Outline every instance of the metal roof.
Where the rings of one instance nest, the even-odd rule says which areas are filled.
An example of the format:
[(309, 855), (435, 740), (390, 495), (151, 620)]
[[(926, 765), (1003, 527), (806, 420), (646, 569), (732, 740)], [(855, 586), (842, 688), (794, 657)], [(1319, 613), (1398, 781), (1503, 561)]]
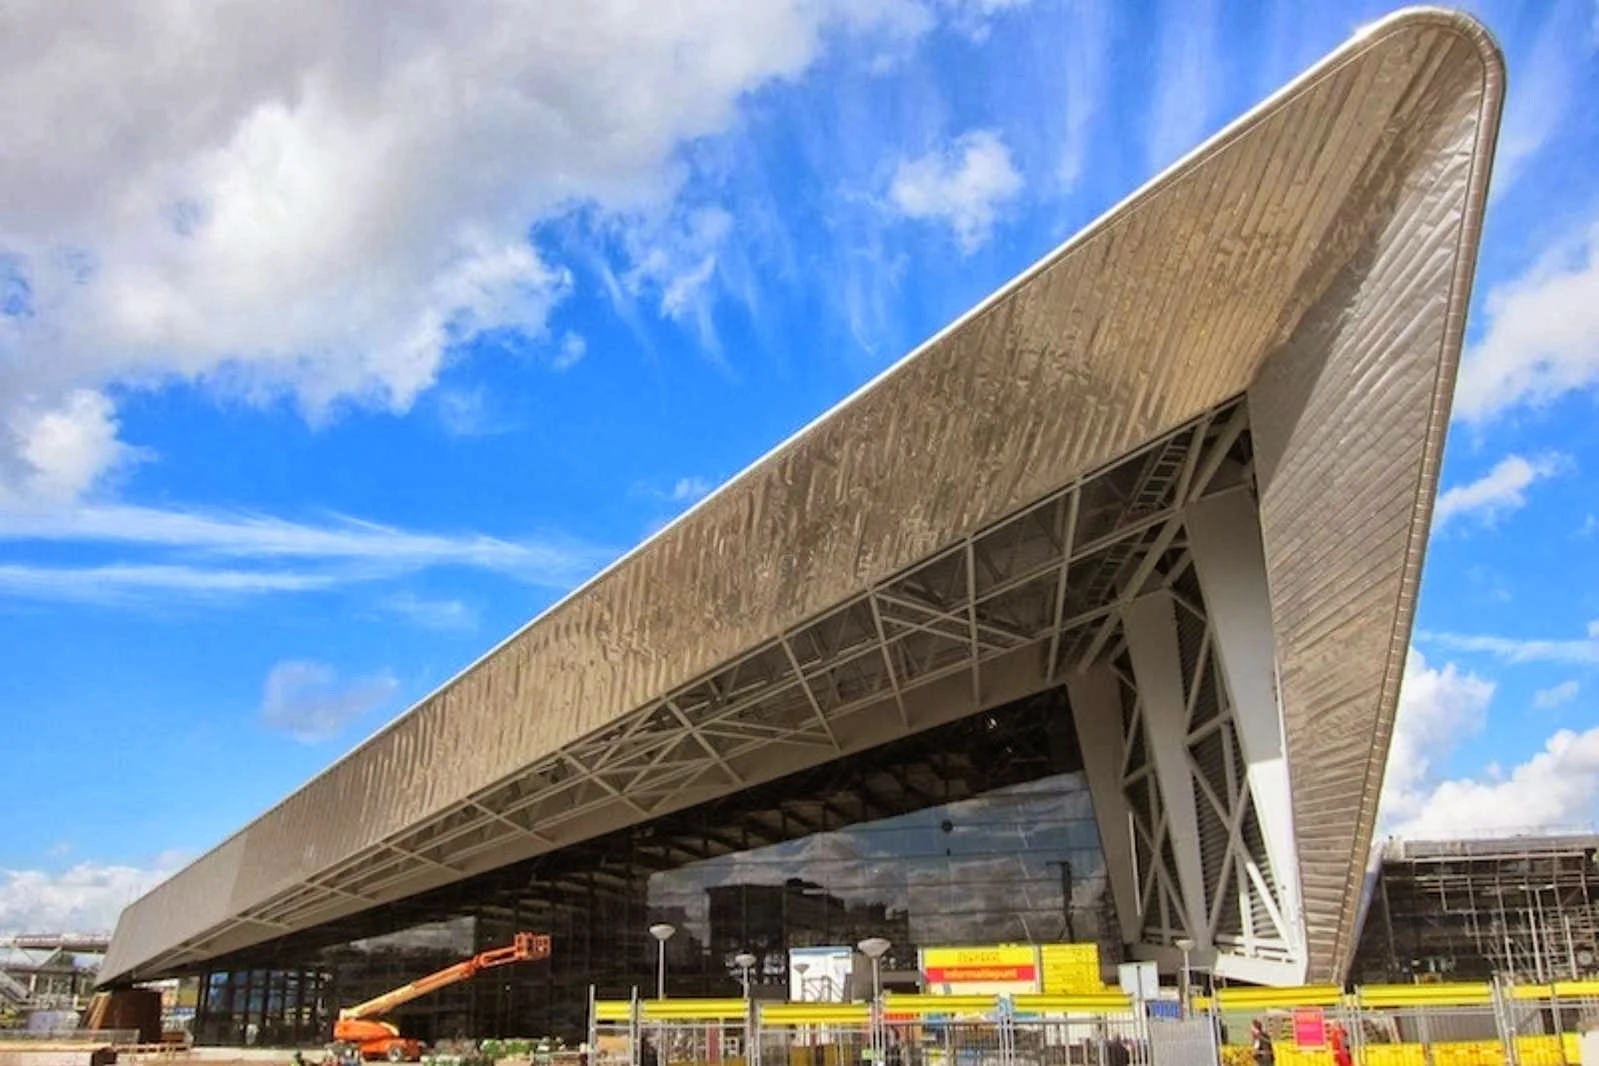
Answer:
[[(407, 714), (122, 914), (101, 980), (152, 977), (656, 815), (882, 740), (881, 722), (924, 728), (912, 687), (963, 695), (972, 709), (1006, 696), (1004, 663), (1043, 661), (1054, 678), (1067, 597), (1058, 595), (1042, 641), (976, 625), (978, 598), (1032, 585), (977, 588), (975, 556), (985, 535), (1029, 521), (1036, 504), (1074, 520), (1084, 479), (1155, 442), (1181, 440), (1198, 456), (1226, 426), (1217, 409), (1247, 391), (1313, 980), (1346, 966), (1409, 632), (1472, 274), (1503, 87), (1502, 57), (1479, 25), (1462, 15), (1417, 9), (1371, 27), (1163, 174), (867, 386), (506, 641)], [(945, 553), (966, 553), (964, 606), (893, 628), (882, 613), (895, 578)], [(1071, 543), (1046, 572), (1066, 591)]]

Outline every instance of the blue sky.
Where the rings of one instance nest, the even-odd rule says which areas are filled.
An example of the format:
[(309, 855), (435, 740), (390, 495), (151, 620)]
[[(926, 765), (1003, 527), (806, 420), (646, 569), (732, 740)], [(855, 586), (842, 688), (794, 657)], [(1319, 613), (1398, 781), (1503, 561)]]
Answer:
[[(512, 2), (476, 0), (423, 16), (378, 14), (378, 5), (252, 4), (182, 17), (146, 4), (90, 21), (46, 2), (16, 6), (0, 46), (0, 188), (0, 696), (9, 747), (0, 851), (0, 928), (104, 924), (150, 881), (238, 828), (572, 587), (807, 422), (1374, 17), (1387, 5), (1087, 0), (695, 0), (644, 15), (620, 0), (535, 18)], [(1599, 9), (1594, 2), (1504, 3), (1476, 7), (1510, 55), (1510, 101), (1393, 771), (1387, 825), (1406, 833), (1592, 824), (1599, 801), (1599, 422), (1599, 118), (1583, 102), (1599, 91)]]

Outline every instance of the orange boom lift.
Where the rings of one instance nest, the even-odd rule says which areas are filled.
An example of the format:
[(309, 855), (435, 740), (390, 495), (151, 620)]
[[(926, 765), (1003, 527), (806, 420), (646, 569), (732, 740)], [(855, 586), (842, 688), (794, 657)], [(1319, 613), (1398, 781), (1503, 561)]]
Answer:
[(333, 1034), (335, 1042), (358, 1047), (362, 1059), (386, 1059), (391, 1062), (414, 1061), (421, 1057), (421, 1042), (401, 1036), (397, 1026), (377, 1018), (401, 1005), (450, 985), (470, 979), (482, 970), (518, 962), (543, 960), (550, 956), (551, 937), (527, 932), (516, 933), (512, 945), (487, 951), (392, 990), (360, 1004), (340, 1010)]

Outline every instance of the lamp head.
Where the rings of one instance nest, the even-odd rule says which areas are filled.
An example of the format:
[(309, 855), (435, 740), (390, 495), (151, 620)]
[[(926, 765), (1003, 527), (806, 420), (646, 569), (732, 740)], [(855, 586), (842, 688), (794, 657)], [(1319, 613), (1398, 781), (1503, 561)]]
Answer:
[(857, 946), (861, 953), (874, 960), (881, 958), (892, 946), (891, 942), (885, 938), (879, 937), (872, 937), (860, 941)]
[(648, 930), (651, 936), (661, 942), (665, 941), (672, 937), (676, 931), (675, 926), (669, 923), (657, 923), (651, 925)]

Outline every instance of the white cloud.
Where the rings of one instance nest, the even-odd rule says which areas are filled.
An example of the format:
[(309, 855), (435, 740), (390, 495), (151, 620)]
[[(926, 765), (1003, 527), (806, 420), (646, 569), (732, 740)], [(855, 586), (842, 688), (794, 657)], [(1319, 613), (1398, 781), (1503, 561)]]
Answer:
[(1504, 514), (1522, 508), (1526, 503), (1525, 490), (1537, 481), (1559, 474), (1571, 466), (1569, 458), (1561, 455), (1545, 455), (1529, 460), (1517, 454), (1503, 459), (1478, 480), (1448, 489), (1439, 496), (1434, 515), (1434, 529), (1440, 529), (1455, 518), (1474, 516), (1490, 524)]
[(1543, 749), (1499, 778), (1446, 780), (1433, 786), (1392, 830), (1394, 835), (1415, 839), (1438, 839), (1516, 833), (1590, 829), (1599, 818), (1599, 727), (1580, 733), (1562, 729), (1549, 738)]
[(959, 246), (969, 254), (988, 240), (1000, 208), (1019, 193), (1023, 181), (1012, 164), (1009, 151), (996, 131), (978, 130), (966, 133), (950, 145), (913, 160), (900, 162), (892, 181), (888, 196), (897, 211), (912, 219), (946, 222), (953, 230)]
[(701, 207), (666, 218), (637, 218), (625, 220), (622, 234), (631, 266), (619, 280), (629, 295), (635, 298), (649, 296), (655, 303), (661, 317), (694, 327), (707, 353), (715, 357), (720, 348), (712, 317), (711, 283), (717, 274), (721, 249), (733, 228), (733, 217), (721, 208)]
[(273, 667), (265, 681), (261, 714), (262, 721), (268, 728), (286, 733), (302, 742), (313, 743), (334, 737), (353, 721), (387, 703), (397, 691), (398, 683), (391, 675), (384, 673), (345, 682), (340, 680), (331, 666), (309, 661), (285, 661)]
[(947, 14), (953, 28), (976, 41), (986, 40), (990, 32), (992, 20), (998, 15), (1028, 6), (1032, 0), (938, 0), (939, 5)]
[(1550, 251), (1524, 275), (1490, 289), (1484, 304), (1486, 330), (1464, 357), (1455, 396), (1455, 415), (1468, 423), (1485, 424), (1517, 407), (1545, 405), (1599, 383), (1599, 223), (1590, 223), (1577, 241)]
[(64, 508), (0, 509), (0, 542), (130, 548), (156, 557), (150, 560), (71, 566), (0, 562), (0, 597), (33, 601), (129, 605), (170, 600), (217, 600), (249, 595), (312, 592), (354, 582), (378, 580), (439, 567), (458, 567), (492, 571), (535, 586), (565, 589), (580, 583), (614, 557), (614, 551), (567, 538), (509, 540), (482, 535), (419, 532), (338, 516), (321, 523), (298, 523), (267, 516), (214, 511), (166, 510), (126, 505), (77, 505)]
[(1533, 700), (1534, 706), (1540, 709), (1552, 709), (1568, 703), (1577, 697), (1580, 691), (1580, 684), (1575, 680), (1567, 680), (1554, 686), (1536, 691)]
[(1062, 43), (1065, 54), (1060, 75), (1065, 98), (1058, 103), (1062, 125), (1058, 134), (1062, 146), (1057, 175), (1065, 190), (1073, 189), (1081, 178), (1091, 150), (1089, 129), (1102, 104), (1110, 51), (1112, 5), (1095, 0), (1088, 0), (1073, 7), (1074, 20)]
[(447, 631), (469, 631), (475, 629), (478, 623), (478, 613), (460, 599), (434, 599), (419, 597), (412, 593), (404, 592), (391, 597), (385, 603), (387, 609), (424, 628)]
[(708, 494), (714, 486), (709, 479), (698, 476), (691, 476), (679, 479), (674, 485), (670, 494), (670, 499), (676, 502), (691, 502), (696, 501)]
[(569, 331), (563, 337), (554, 357), (551, 361), (551, 368), (557, 371), (564, 371), (574, 366), (585, 357), (587, 350), (586, 340), (580, 335)]
[(0, 933), (11, 934), (30, 932), (107, 932), (114, 928), (118, 916), (125, 907), (182, 867), (187, 858), (182, 853), (170, 852), (157, 856), (149, 866), (138, 866), (82, 862), (58, 874), (36, 869), (0, 869)]
[(1448, 651), (1490, 655), (1512, 664), (1522, 664), (1538, 662), (1589, 665), (1599, 663), (1599, 621), (1587, 626), (1587, 639), (1534, 639), (1438, 632), (1418, 632), (1418, 639)]
[[(1388, 835), (1412, 839), (1434, 839), (1580, 828), (1592, 824), (1599, 815), (1599, 728), (1580, 734), (1565, 729), (1555, 733), (1537, 754), (1508, 770), (1497, 760), (1487, 765), (1480, 776), (1440, 779), (1435, 769), (1464, 739), (1482, 731), (1495, 693), (1495, 684), (1447, 663), (1441, 670), (1428, 666), (1421, 654), (1413, 650), (1407, 662), (1395, 732), (1387, 766), (1378, 830)], [(1568, 697), (1577, 695), (1574, 682)]]
[(21, 564), (0, 564), (0, 597), (39, 602), (106, 604), (129, 604), (157, 598), (218, 599), (248, 595), (307, 592), (330, 587), (339, 580), (330, 575), (280, 571), (250, 571), (234, 569), (209, 569), (175, 565), (116, 564), (87, 567), (35, 566)]
[(339, 516), (322, 524), (298, 523), (263, 515), (159, 509), (126, 505), (82, 505), (70, 508), (0, 511), (0, 542), (43, 541), (182, 549), (205, 556), (266, 560), (311, 559), (357, 564), (387, 572), (451, 565), (493, 570), (536, 584), (564, 587), (583, 579), (613, 555), (609, 550), (570, 541), (509, 540), (476, 534), (452, 535), (408, 531), (377, 523)]
[(517, 428), (517, 421), (498, 412), (492, 395), (484, 388), (443, 388), (433, 394), (439, 419), (444, 431), (454, 437), (470, 438), (495, 436), (507, 433)]
[[(506, 328), (541, 335), (549, 308), (566, 294), (570, 275), (527, 242), (529, 228), (584, 204), (622, 214), (671, 200), (681, 173), (672, 164), (679, 145), (726, 129), (744, 95), (765, 83), (802, 74), (836, 31), (868, 40), (925, 33), (926, 11), (909, 0), (782, 0), (753, 6), (730, 0), (692, 0), (667, 6), (620, 1), (534, 9), (510, 0), (470, 0), (440, 8), (340, 7), (302, 1), (199, 6), (125, 5), (95, 13), (41, 0), (10, 4), (0, 51), (0, 96), (31, 103), (0, 114), (0, 242), (6, 310), (0, 320), (0, 424), (6, 427), (0, 471), (14, 494), (35, 483), (59, 492), (80, 489), (119, 458), (108, 411), (96, 422), (81, 406), (111, 383), (145, 386), (175, 379), (208, 381), (257, 399), (289, 393), (314, 417), (347, 400), (402, 411), (433, 383), (448, 349), (484, 330)], [(27, 447), (52, 411), (80, 414), (81, 443), (41, 456)]]
[(1200, 144), (1211, 125), (1211, 118), (1218, 96), (1221, 49), (1219, 39), (1221, 20), (1217, 0), (1203, 0), (1163, 6), (1158, 57), (1154, 68), (1158, 75), (1151, 98), (1148, 144), (1149, 177), (1154, 175)]
[(13, 400), (9, 408), (0, 400), (0, 508), (24, 504), (51, 505), (73, 500), (91, 490), (105, 474), (145, 454), (118, 441), (119, 427), (112, 403), (101, 393), (87, 389), (74, 389), (58, 397), (55, 404), (42, 406), (29, 400)]
[(1426, 788), (1436, 759), (1447, 755), (1462, 738), (1481, 731), (1496, 688), (1493, 683), (1449, 664), (1440, 669), (1429, 666), (1422, 653), (1412, 649), (1406, 663), (1397, 716), (1386, 767), (1380, 819), (1383, 824), (1412, 820), (1426, 803)]
[(1582, 77), (1582, 49), (1574, 47), (1583, 13), (1581, 0), (1567, 0), (1546, 6), (1546, 14), (1524, 62), (1516, 68), (1525, 72), (1509, 84), (1501, 137), (1495, 155), (1490, 197), (1496, 200), (1512, 188), (1530, 161), (1541, 151), (1561, 125), (1572, 100), (1580, 98), (1576, 85)]

